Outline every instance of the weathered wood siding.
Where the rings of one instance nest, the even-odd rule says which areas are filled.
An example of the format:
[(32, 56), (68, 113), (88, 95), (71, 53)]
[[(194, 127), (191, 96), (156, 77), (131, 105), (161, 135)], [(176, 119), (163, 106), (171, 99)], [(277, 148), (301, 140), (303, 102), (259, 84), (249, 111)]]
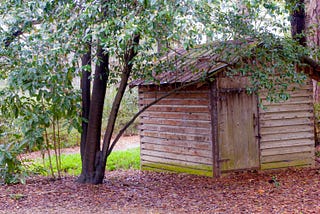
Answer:
[[(169, 96), (150, 108), (142, 114), (140, 119), (141, 153), (141, 169), (162, 170), (212, 176), (212, 154), (210, 117), (209, 110), (209, 93), (208, 86), (201, 86), (200, 88), (194, 87), (190, 87), (186, 89)], [(140, 107), (145, 105), (160, 97), (169, 91), (171, 87), (160, 90), (155, 86), (139, 86), (139, 103)]]
[(219, 142), (221, 171), (225, 172), (237, 170), (254, 169), (258, 169), (260, 165), (259, 145), (257, 136), (258, 134), (258, 111), (257, 98), (255, 94), (247, 94), (246, 87), (249, 80), (245, 77), (222, 77), (217, 78), (218, 92), (218, 140)]
[[(297, 87), (294, 91), (290, 92), (291, 96), (289, 100), (278, 103), (270, 103), (266, 101), (266, 93), (261, 92), (260, 96), (264, 109), (258, 108), (256, 96), (246, 94), (244, 86), (247, 82), (247, 78), (238, 78), (232, 79), (221, 76), (217, 80), (217, 136), (213, 134), (210, 107), (210, 88), (206, 85), (190, 87), (169, 96), (153, 106), (143, 113), (140, 119), (141, 153), (141, 168), (163, 171), (181, 172), (212, 176), (214, 162), (221, 166), (216, 168), (224, 172), (236, 170), (257, 168), (266, 169), (280, 168), (294, 166), (314, 166), (314, 119), (312, 89), (312, 83)], [(167, 93), (173, 89), (172, 86), (161, 86), (161, 90), (158, 86), (139, 86), (139, 105), (142, 107)], [(215, 154), (217, 160), (213, 161), (213, 144), (217, 146), (219, 152)], [(217, 142), (212, 142), (215, 137)]]
[(293, 166), (314, 166), (314, 145), (315, 141), (314, 136), (314, 121), (312, 89), (312, 84), (310, 80), (306, 85), (300, 86), (295, 91), (290, 92), (291, 96), (289, 100), (278, 103), (270, 103), (266, 101), (264, 92), (261, 96), (263, 106), (267, 109), (260, 109), (260, 133), (261, 137), (260, 141), (261, 159), (261, 169), (279, 168)]

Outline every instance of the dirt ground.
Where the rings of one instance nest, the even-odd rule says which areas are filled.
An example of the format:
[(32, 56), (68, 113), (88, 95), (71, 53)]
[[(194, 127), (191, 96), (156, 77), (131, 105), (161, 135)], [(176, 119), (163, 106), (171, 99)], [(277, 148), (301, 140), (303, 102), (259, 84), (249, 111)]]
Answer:
[(61, 180), (54, 181), (43, 177), (35, 177), (28, 181), (26, 185), (20, 185), (0, 186), (0, 213), (267, 213), (320, 213), (320, 168), (301, 168), (299, 169), (277, 170), (262, 172), (251, 172), (230, 174), (218, 179), (182, 174), (161, 173), (135, 170), (108, 172), (103, 185), (88, 185), (76, 183), (74, 177), (66, 177)]
[[(295, 168), (284, 170), (274, 170), (259, 172), (250, 172), (234, 173), (226, 175), (221, 178), (211, 178), (191, 175), (153, 172), (135, 170), (107, 172), (103, 185), (86, 185), (75, 182), (76, 177), (67, 176), (60, 180), (54, 180), (44, 177), (34, 177), (28, 180), (26, 185), (14, 185), (0, 186), (0, 213), (63, 213), (135, 213), (140, 214), (151, 213), (249, 213), (320, 213), (320, 168), (318, 163), (315, 168)], [(122, 138), (116, 149), (125, 149), (139, 146), (139, 137), (135, 136), (127, 138)], [(72, 153), (79, 152), (79, 148), (65, 149), (63, 153)], [(36, 157), (40, 154), (34, 153), (29, 157)]]

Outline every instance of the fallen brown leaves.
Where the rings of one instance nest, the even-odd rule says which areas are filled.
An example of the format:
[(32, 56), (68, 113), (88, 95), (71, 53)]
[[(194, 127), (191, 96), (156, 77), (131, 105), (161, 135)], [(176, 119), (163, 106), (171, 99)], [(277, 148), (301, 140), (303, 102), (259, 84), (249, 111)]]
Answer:
[(7, 213), (320, 213), (320, 169), (308, 169), (304, 168), (253, 173), (239, 173), (231, 174), (218, 179), (181, 174), (160, 173), (134, 170), (108, 172), (104, 184), (94, 186), (75, 183), (75, 177), (67, 177), (57, 181), (41, 177), (33, 178), (25, 185), (0, 186), (0, 213)]

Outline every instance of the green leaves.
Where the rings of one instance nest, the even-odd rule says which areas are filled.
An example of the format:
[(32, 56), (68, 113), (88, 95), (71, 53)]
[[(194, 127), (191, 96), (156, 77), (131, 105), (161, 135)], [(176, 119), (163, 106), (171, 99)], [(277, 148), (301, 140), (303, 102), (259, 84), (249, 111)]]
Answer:
[[(79, 116), (80, 107), (80, 94), (78, 89), (74, 88), (73, 81), (78, 74), (76, 68), (78, 53), (74, 53), (80, 40), (78, 35), (72, 36), (78, 30), (73, 24), (69, 24), (71, 9), (78, 10), (72, 3), (72, 1), (29, 1), (17, 4), (10, 2), (6, 3), (5, 13), (3, 15), (4, 19), (0, 31), (0, 76), (6, 80), (6, 84), (0, 92), (0, 108), (1, 120), (10, 121), (14, 124), (13, 128), (4, 131), (0, 141), (6, 143), (14, 142), (30, 149), (49, 149), (50, 143), (44, 144), (44, 139), (45, 131), (53, 126), (56, 121), (63, 121), (66, 128), (75, 127), (79, 129), (81, 120)], [(9, 167), (10, 165), (10, 157), (4, 160)], [(21, 162), (16, 162), (17, 168)], [(10, 134), (10, 131), (16, 133), (18, 134)], [(19, 35), (14, 32), (20, 31)], [(9, 170), (12, 168), (5, 168)]]
[(25, 168), (22, 167), (21, 162), (17, 157), (17, 155), (21, 153), (23, 149), (22, 145), (18, 143), (12, 143), (8, 144), (0, 144), (0, 184), (4, 184), (25, 183), (26, 178), (28, 174)]

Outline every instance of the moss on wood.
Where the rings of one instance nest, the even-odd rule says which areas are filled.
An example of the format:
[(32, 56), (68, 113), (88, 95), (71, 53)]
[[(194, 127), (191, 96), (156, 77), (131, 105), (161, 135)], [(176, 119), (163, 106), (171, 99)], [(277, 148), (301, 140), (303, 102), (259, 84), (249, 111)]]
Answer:
[(212, 167), (207, 165), (197, 165), (189, 166), (174, 164), (176, 165), (171, 165), (159, 163), (149, 163), (146, 165), (142, 165), (141, 169), (144, 170), (159, 171), (161, 172), (166, 171), (178, 173), (185, 173), (211, 177), (213, 176)]
[(263, 163), (261, 164), (261, 168), (262, 170), (273, 169), (289, 167), (294, 167), (294, 166), (298, 167), (309, 166), (314, 166), (314, 161), (310, 159), (304, 159), (302, 160), (284, 161), (279, 162), (275, 162)]

